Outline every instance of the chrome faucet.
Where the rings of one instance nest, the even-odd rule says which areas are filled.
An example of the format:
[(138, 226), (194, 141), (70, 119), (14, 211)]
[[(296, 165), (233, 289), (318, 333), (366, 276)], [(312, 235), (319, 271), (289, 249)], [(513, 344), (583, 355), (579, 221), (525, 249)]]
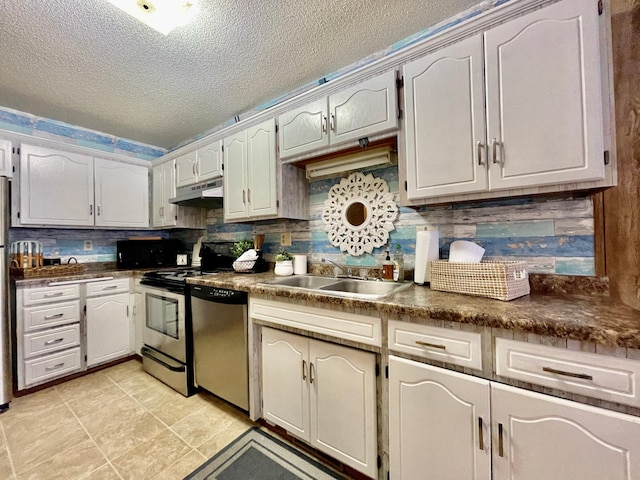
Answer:
[(329, 259), (323, 257), (321, 260), (322, 263), (330, 263), (339, 268), (343, 273), (343, 275), (349, 277), (353, 277), (353, 273), (352, 269), (341, 265)]

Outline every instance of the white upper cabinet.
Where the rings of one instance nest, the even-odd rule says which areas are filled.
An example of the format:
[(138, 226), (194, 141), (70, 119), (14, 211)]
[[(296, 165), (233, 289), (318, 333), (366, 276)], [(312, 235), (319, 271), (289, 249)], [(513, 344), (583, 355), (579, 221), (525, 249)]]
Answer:
[(11, 178), (13, 174), (12, 169), (12, 146), (10, 141), (0, 139), (0, 176), (5, 176)]
[(20, 199), (19, 218), (20, 224), (27, 225), (32, 224), (55, 225), (94, 226), (93, 157), (76, 153), (64, 152), (30, 145), (22, 144), (20, 160)]
[(602, 106), (597, 8), (594, 3), (582, 0), (566, 0), (540, 10), (487, 31), (484, 36), (487, 86), (487, 137), (491, 163), (489, 169), (491, 188), (508, 188), (601, 179), (604, 175)]
[(176, 177), (177, 187), (188, 186), (199, 182), (216, 178), (222, 176), (222, 140), (219, 140), (193, 151), (177, 157)]
[(154, 166), (152, 172), (152, 226), (156, 228), (176, 227), (177, 228), (205, 228), (206, 224), (206, 210), (200, 207), (180, 206), (169, 202), (170, 199), (176, 196), (176, 159), (172, 159), (159, 165)]
[[(408, 200), (500, 190), (528, 188), (605, 179), (598, 13), (592, 3), (579, 0), (564, 0), (558, 3), (532, 12), (409, 63), (404, 67), (406, 122), (405, 132), (407, 196)], [(482, 88), (485, 75), (486, 91)]]
[(283, 113), (278, 117), (279, 125), (280, 158), (285, 158), (309, 152), (323, 147), (336, 145), (398, 128), (397, 111), (397, 95), (395, 69), (385, 73), (306, 105)]
[(414, 173), (407, 176), (407, 189), (409, 198), (418, 198), (487, 190), (488, 182), (483, 149), (477, 145), (485, 142), (484, 99), (482, 85), (483, 70), (481, 36), (475, 36), (435, 52), (410, 63), (404, 67), (406, 129), (407, 171)]
[(94, 167), (95, 183), (95, 226), (122, 227), (141, 227), (145, 228), (149, 226), (149, 187), (148, 168), (141, 166), (122, 163), (96, 158)]
[(72, 226), (103, 226), (123, 228), (139, 227), (149, 228), (149, 180), (147, 167), (91, 157), (86, 155), (30, 145), (22, 144), (20, 157), (18, 207), (16, 214), (17, 225)]
[(275, 124), (274, 119), (271, 119), (232, 135), (224, 139), (224, 147), (226, 158), (226, 172), (223, 178), (224, 186), (224, 220), (245, 220), (256, 217), (274, 217), (278, 215), (277, 175)]

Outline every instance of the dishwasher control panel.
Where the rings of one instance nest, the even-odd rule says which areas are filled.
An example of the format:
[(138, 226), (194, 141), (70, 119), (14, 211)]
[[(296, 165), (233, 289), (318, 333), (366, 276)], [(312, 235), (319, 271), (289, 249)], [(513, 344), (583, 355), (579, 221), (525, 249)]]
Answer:
[(246, 292), (238, 291), (229, 289), (199, 285), (190, 285), (190, 296), (219, 303), (236, 304), (246, 304), (248, 300), (248, 296)]

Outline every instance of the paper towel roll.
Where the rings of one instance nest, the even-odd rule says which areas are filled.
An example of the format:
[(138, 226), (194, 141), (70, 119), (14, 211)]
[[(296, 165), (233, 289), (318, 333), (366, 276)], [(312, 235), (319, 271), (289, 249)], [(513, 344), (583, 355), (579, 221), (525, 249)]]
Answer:
[(436, 227), (428, 226), (424, 231), (417, 231), (415, 257), (414, 282), (418, 284), (423, 284), (430, 281), (430, 271), (429, 262), (439, 258), (439, 233)]
[(293, 257), (293, 273), (297, 275), (302, 274), (307, 274), (307, 255), (301, 254), (294, 254)]

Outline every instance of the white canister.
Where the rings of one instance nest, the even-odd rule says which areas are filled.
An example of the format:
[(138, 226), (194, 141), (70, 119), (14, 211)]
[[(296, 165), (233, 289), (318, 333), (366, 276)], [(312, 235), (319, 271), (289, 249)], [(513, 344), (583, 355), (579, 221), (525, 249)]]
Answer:
[(301, 254), (293, 254), (293, 273), (296, 275), (307, 274), (307, 255)]
[(293, 263), (290, 259), (285, 261), (277, 261), (275, 265), (274, 271), (275, 275), (282, 276), (288, 276), (294, 273)]

